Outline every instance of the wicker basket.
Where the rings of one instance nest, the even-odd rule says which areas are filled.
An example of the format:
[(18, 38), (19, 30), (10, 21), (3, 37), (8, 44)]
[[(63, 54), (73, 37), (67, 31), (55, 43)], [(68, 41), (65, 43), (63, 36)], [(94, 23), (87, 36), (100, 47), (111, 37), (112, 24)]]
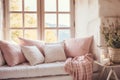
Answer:
[(120, 63), (120, 49), (112, 48), (110, 47), (108, 48), (110, 60), (114, 63)]

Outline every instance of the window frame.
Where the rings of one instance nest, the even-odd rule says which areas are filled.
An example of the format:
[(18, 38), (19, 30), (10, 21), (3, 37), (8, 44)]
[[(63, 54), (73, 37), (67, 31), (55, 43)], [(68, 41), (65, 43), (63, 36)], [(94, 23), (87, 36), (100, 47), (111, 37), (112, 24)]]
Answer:
[[(38, 18), (37, 19), (37, 26), (39, 27), (35, 28), (29, 28), (30, 29), (32, 30), (33, 29), (37, 29), (38, 35), (37, 33), (38, 37), (38, 40), (45, 40), (45, 29), (50, 29), (48, 27), (46, 28), (44, 25), (44, 16), (45, 18), (44, 14), (46, 13), (44, 10), (44, 3), (43, 5), (44, 1), (45, 0), (37, 0), (37, 12), (36, 10), (37, 14), (36, 12)], [(3, 0), (4, 6), (4, 39), (6, 40), (10, 40), (10, 35), (7, 34), (10, 34), (10, 29), (18, 29), (22, 30), (29, 29), (24, 27), (23, 29), (19, 28), (10, 28), (10, 23), (9, 25), (10, 21), (9, 16), (10, 15), (9, 11), (9, 7), (8, 3), (9, 5), (9, 0)], [(70, 15), (71, 16), (70, 19), (71, 17), (70, 21), (71, 25), (70, 23), (71, 27), (70, 25), (70, 31), (71, 38), (75, 37), (75, 1), (74, 0), (70, 0), (70, 6), (71, 4), (70, 9), (71, 9), (70, 12), (71, 10)], [(58, 29), (68, 29), (69, 27), (68, 28), (66, 27), (58, 27), (60, 28), (56, 27), (55, 30), (57, 30), (57, 40), (58, 38)], [(29, 11), (22, 11), (23, 17), (24, 15), (24, 13), (35, 13), (32, 11), (33, 12)], [(56, 5), (57, 8), (58, 6), (58, 0), (56, 0), (57, 7)], [(58, 15), (58, 7), (57, 9), (57, 13), (56, 11), (57, 15)], [(66, 12), (59, 12), (60, 13), (68, 13)], [(24, 17), (23, 19), (23, 26), (24, 24)], [(14, 13), (15, 12), (17, 11), (10, 11)], [(22, 0), (22, 3), (25, 3), (23, 1), (25, 0)], [(57, 19), (57, 25), (58, 23), (58, 17)], [(21, 5), (24, 6), (24, 5), (25, 4)], [(22, 8), (24, 8), (23, 6)], [(18, 10), (17, 12), (19, 12)], [(49, 13), (48, 11), (47, 13)], [(50, 13), (52, 13), (51, 11)], [(22, 33), (24, 34), (24, 32)], [(24, 37), (24, 35), (22, 36)]]

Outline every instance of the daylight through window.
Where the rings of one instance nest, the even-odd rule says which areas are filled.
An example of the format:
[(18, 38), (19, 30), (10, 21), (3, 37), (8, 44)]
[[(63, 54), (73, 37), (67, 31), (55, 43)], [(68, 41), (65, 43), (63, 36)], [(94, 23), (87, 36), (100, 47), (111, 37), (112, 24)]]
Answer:
[(5, 34), (9, 34), (9, 36), (5, 36), (6, 39), (11, 39), (17, 42), (18, 42), (18, 37), (22, 37), (24, 38), (38, 40), (36, 39), (43, 40), (44, 40), (49, 43), (54, 42), (61, 41), (68, 38), (73, 37), (74, 37), (74, 11), (73, 0), (5, 0), (5, 17), (6, 17), (5, 21), (6, 25), (5, 25), (7, 29)]

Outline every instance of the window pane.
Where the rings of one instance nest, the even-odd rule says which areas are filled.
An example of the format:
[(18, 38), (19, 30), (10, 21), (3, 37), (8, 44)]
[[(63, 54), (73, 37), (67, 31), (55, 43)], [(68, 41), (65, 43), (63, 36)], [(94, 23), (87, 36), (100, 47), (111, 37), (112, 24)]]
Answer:
[(70, 27), (70, 14), (59, 14), (58, 17), (59, 18), (58, 21), (58, 26), (61, 27)]
[(37, 0), (24, 0), (25, 7), (25, 11), (36, 11), (37, 9)]
[(58, 41), (57, 40), (57, 34), (56, 30), (45, 30), (45, 42), (50, 43)]
[(37, 33), (38, 35), (37, 30), (32, 30), (28, 29), (30, 30), (25, 30), (24, 37), (28, 39), (32, 39), (37, 40)]
[(59, 33), (58, 37), (58, 41), (62, 41), (66, 39), (70, 38), (70, 30), (59, 30), (58, 35)]
[(51, 0), (53, 1), (49, 0), (44, 0), (45, 2), (44, 6), (45, 4), (45, 11), (56, 11), (56, 0)]
[(9, 5), (10, 7), (9, 6), (10, 11), (22, 11), (22, 0), (9, 0)]
[(58, 10), (61, 11), (70, 11), (70, 0), (58, 0)]
[(56, 27), (56, 14), (45, 14), (45, 27)]
[(25, 27), (37, 27), (37, 14), (25, 14)]
[(22, 25), (22, 14), (18, 13), (11, 13), (10, 16), (10, 27), (14, 28), (18, 27), (22, 27), (23, 23)]
[(13, 41), (18, 42), (19, 42), (18, 37), (23, 37), (23, 31), (21, 30), (10, 30), (10, 37)]

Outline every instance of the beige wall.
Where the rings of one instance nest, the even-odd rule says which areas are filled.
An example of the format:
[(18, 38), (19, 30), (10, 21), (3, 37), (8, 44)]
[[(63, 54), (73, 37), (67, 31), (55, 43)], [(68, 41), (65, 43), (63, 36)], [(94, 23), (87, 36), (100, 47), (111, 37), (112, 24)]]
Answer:
[(98, 24), (100, 25), (99, 23), (102, 21), (99, 21), (100, 18), (106, 16), (120, 16), (120, 0), (75, 0), (76, 3), (75, 8), (75, 12), (76, 28), (76, 37), (82, 37), (90, 34), (90, 33), (88, 34), (88, 30), (94, 29), (94, 26), (90, 28), (88, 28), (88, 25), (91, 23), (93, 23), (97, 25), (96, 19), (97, 21), (98, 19)]
[(100, 16), (120, 16), (120, 0), (99, 0), (100, 8), (99, 7), (100, 11)]
[(0, 0), (0, 39), (2, 39), (2, 35), (3, 31), (2, 30), (3, 18), (2, 5), (2, 0)]
[[(94, 44), (92, 45), (95, 45), (91, 48), (93, 48), (93, 52), (95, 52), (98, 59), (99, 61), (100, 59), (100, 53), (101, 49), (97, 47), (97, 45), (99, 46), (103, 46), (105, 42), (104, 41), (102, 34), (100, 34), (101, 29), (100, 29), (102, 26), (102, 21), (103, 23), (106, 19), (107, 21), (106, 16), (112, 16), (112, 18), (113, 18), (110, 22), (112, 22), (113, 19), (113, 23), (114, 22), (114, 17), (113, 16), (120, 16), (120, 0), (99, 0), (97, 5), (95, 0), (91, 0), (93, 4), (95, 3), (95, 5), (92, 5), (92, 4), (90, 5), (94, 8), (89, 8), (90, 15), (91, 14), (93, 14), (93, 16), (89, 15), (90, 17), (88, 23), (87, 29), (88, 35), (93, 34), (94, 36)], [(120, 74), (120, 69), (116, 69), (117, 74)], [(103, 78), (105, 80), (106, 80), (107, 75), (106, 74), (102, 74), (104, 75)], [(98, 10), (97, 12), (96, 6), (98, 9)], [(100, 13), (97, 13), (98, 11)], [(120, 75), (119, 78), (120, 80)], [(94, 11), (95, 9), (95, 13)]]
[(103, 37), (101, 33), (100, 35), (100, 28), (102, 25), (102, 23), (104, 19), (101, 19), (107, 16), (120, 16), (120, 0), (88, 0), (90, 1), (89, 8), (89, 15), (90, 13), (89, 18), (87, 29), (88, 35), (93, 34), (95, 34), (96, 40), (98, 46), (103, 46), (105, 42), (103, 41)]
[(100, 27), (102, 26), (101, 21), (102, 23), (102, 18), (106, 16), (120, 16), (120, 0), (75, 0), (76, 2), (75, 10), (76, 10), (75, 14), (76, 18), (75, 16), (76, 24), (76, 37), (82, 37), (90, 35), (94, 35), (94, 44), (92, 48), (96, 50), (93, 51), (98, 53), (97, 55), (99, 58), (100, 48), (99, 50), (97, 46), (103, 46), (104, 44), (102, 34), (100, 34)]

